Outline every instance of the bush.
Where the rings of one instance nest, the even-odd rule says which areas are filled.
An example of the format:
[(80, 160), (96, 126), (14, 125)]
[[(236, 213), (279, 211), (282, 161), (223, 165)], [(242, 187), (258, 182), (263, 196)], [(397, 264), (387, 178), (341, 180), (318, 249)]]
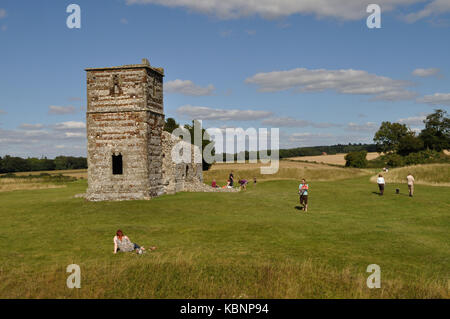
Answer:
[(402, 156), (394, 153), (386, 156), (387, 157), (386, 166), (391, 167), (397, 167), (404, 166), (404, 160)]
[(346, 162), (345, 166), (348, 167), (364, 168), (368, 166), (368, 162), (366, 158), (367, 155), (367, 151), (358, 151), (356, 152), (352, 152), (348, 153), (345, 157)]
[(373, 160), (369, 161), (368, 167), (374, 168), (389, 167), (397, 167), (411, 165), (421, 164), (444, 163), (450, 163), (450, 156), (445, 155), (443, 152), (439, 152), (432, 150), (423, 150), (423, 151), (411, 153), (405, 156), (403, 156), (393, 153), (381, 156)]

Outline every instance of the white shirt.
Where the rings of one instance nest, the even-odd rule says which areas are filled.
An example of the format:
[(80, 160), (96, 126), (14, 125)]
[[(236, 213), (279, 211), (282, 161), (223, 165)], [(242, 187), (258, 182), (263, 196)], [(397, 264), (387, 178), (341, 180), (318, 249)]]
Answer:
[(385, 184), (385, 181), (383, 177), (378, 177), (377, 179), (377, 183), (380, 184)]

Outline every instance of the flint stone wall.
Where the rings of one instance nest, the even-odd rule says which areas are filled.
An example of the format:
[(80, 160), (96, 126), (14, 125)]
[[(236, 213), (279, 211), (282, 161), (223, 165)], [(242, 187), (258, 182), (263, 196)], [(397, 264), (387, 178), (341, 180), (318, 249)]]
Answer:
[[(148, 199), (164, 193), (162, 182), (162, 143), (161, 136), (164, 124), (162, 79), (164, 75), (163, 70), (159, 68), (151, 68), (148, 62), (138, 65), (130, 65), (118, 67), (87, 69), (87, 127), (88, 149), (88, 187), (86, 198), (94, 201), (107, 200)], [(114, 175), (112, 169), (112, 155), (122, 155), (123, 174)]]
[[(163, 69), (151, 67), (147, 59), (143, 59), (143, 64), (103, 68), (87, 68), (87, 119), (88, 159), (88, 189), (85, 198), (91, 201), (147, 199), (164, 194), (173, 194), (180, 191), (236, 191), (231, 189), (215, 189), (203, 183), (201, 155), (198, 147), (182, 141), (168, 132), (163, 132), (164, 121), (163, 96)], [(172, 157), (172, 149), (176, 146), (184, 145), (190, 152), (190, 163), (176, 163)], [(122, 174), (113, 174), (113, 156), (122, 155)]]

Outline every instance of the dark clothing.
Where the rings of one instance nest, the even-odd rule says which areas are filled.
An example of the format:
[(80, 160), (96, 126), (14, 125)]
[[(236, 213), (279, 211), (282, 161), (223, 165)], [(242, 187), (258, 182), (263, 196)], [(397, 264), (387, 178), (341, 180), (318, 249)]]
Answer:
[(233, 186), (234, 184), (234, 178), (233, 174), (230, 174), (229, 177), (230, 182), (230, 186)]
[(383, 195), (384, 193), (384, 186), (386, 185), (382, 184), (378, 184), (380, 192), (380, 195)]
[(239, 184), (242, 186), (246, 184), (247, 184), (247, 180), (243, 179), (244, 180), (239, 180)]
[(303, 204), (307, 205), (308, 203), (308, 195), (300, 195), (300, 204), (303, 205)]

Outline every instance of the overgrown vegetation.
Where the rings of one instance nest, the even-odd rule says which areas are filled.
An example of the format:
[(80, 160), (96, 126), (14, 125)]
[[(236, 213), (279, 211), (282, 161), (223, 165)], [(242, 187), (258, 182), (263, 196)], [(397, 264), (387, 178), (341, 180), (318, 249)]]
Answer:
[(348, 153), (345, 157), (346, 162), (345, 166), (348, 167), (364, 168), (367, 167), (368, 162), (366, 158), (367, 154), (367, 151), (358, 151), (356, 152), (352, 152)]
[(428, 149), (417, 152), (411, 153), (405, 156), (399, 155), (401, 154), (392, 153), (381, 155), (377, 158), (373, 160), (368, 161), (367, 167), (372, 168), (395, 167), (407, 166), (412, 165), (420, 164), (443, 163), (450, 163), (450, 156), (446, 155), (442, 152), (437, 151)]
[(61, 174), (51, 175), (47, 173), (42, 173), (38, 175), (21, 175), (19, 176), (13, 173), (9, 173), (0, 175), (0, 192), (5, 192), (17, 190), (32, 190), (39, 189), (56, 188), (65, 187), (67, 182), (72, 182), (78, 180), (74, 177), (66, 176)]
[[(450, 186), (450, 164), (424, 164), (422, 165), (414, 165), (412, 166), (395, 168), (384, 174), (384, 177), (387, 184), (395, 183), (399, 183), (406, 184), (406, 176), (411, 173), (415, 178), (415, 184), (433, 185)], [(372, 176), (371, 179), (372, 182), (376, 182), (376, 176)]]
[(377, 146), (377, 150), (385, 154), (367, 163), (361, 159), (363, 152), (349, 154), (346, 166), (359, 167), (397, 167), (409, 165), (432, 163), (450, 163), (450, 158), (443, 151), (450, 148), (450, 120), (447, 116), (447, 112), (441, 109), (437, 109), (433, 113), (428, 115), (424, 121), (425, 127), (418, 135), (404, 124), (399, 123), (383, 122), (373, 138)]

